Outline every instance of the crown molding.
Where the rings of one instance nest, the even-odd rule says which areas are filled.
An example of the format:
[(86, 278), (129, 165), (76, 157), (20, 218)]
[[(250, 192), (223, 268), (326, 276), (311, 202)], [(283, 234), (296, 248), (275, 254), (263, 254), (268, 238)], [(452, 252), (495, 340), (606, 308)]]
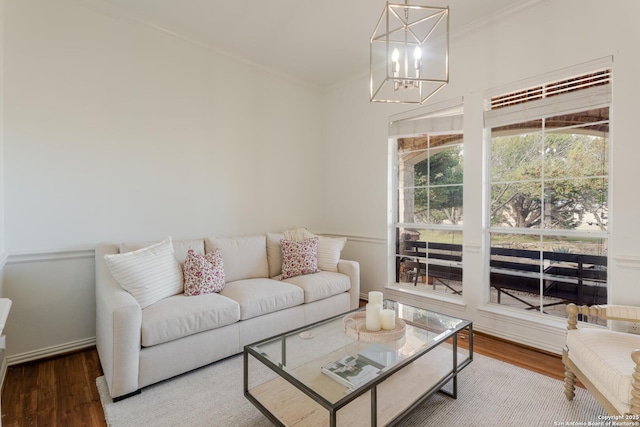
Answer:
[(136, 15), (120, 6), (108, 3), (103, 0), (72, 0), (77, 4), (85, 8), (109, 17), (118, 20), (180, 40), (205, 50), (260, 70), (264, 72), (308, 88), (319, 93), (323, 93), (323, 89), (318, 86), (265, 66), (261, 65), (218, 48), (212, 46), (203, 40), (186, 36), (169, 28), (154, 23), (148, 20)]
[(505, 20), (512, 16), (522, 12), (542, 5), (550, 2), (553, 0), (524, 0), (519, 2), (515, 2), (508, 7), (502, 9), (489, 16), (474, 21), (464, 26), (451, 30), (451, 38), (452, 40), (460, 38), (472, 32), (499, 21)]

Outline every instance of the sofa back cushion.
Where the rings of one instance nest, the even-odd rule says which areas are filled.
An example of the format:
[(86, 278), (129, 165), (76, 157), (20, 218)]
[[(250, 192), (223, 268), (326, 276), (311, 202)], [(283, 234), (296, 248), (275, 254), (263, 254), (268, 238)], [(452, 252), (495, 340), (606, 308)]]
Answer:
[(333, 238), (335, 237), (317, 236), (305, 230), (304, 231), (305, 239), (318, 238), (317, 255), (317, 264), (319, 269), (323, 271), (338, 272), (337, 266), (341, 255), (341, 252), (344, 247), (347, 239), (343, 237)]
[(212, 252), (218, 248), (222, 255), (226, 283), (244, 279), (261, 278), (267, 278), (269, 274), (266, 246), (266, 235), (255, 235), (251, 236), (220, 238), (207, 238), (205, 242), (205, 253)]
[[(185, 240), (172, 240), (172, 244), (174, 249), (176, 259), (183, 265), (188, 253), (189, 249), (193, 249), (197, 253), (201, 255), (205, 255), (205, 248), (204, 239), (189, 239)], [(145, 242), (124, 242), (120, 244), (120, 253), (131, 252), (151, 245), (159, 242), (152, 242), (149, 241)]]
[(282, 255), (281, 242), (285, 237), (283, 233), (267, 233), (267, 243), (266, 241), (267, 249), (267, 254), (269, 273), (269, 277), (273, 278), (274, 277), (280, 275), (282, 271)]

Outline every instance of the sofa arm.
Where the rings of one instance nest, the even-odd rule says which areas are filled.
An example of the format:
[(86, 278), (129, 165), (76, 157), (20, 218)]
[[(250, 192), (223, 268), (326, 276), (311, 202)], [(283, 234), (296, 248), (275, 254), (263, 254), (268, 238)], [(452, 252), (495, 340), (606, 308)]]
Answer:
[(140, 306), (130, 293), (124, 290), (111, 275), (104, 259), (105, 254), (119, 253), (116, 245), (109, 243), (100, 243), (97, 247), (95, 253), (96, 297), (96, 345), (102, 367), (111, 397), (116, 398), (135, 392), (139, 389), (138, 382), (140, 352), (142, 311)]
[(579, 306), (572, 303), (567, 305), (567, 310), (569, 314), (567, 330), (577, 329), (577, 315), (579, 314), (591, 316), (596, 316), (602, 319), (609, 320), (636, 322), (640, 322), (640, 307), (619, 305), (607, 305)]
[(349, 291), (350, 297), (350, 308), (351, 310), (355, 309), (359, 307), (360, 293), (360, 276), (359, 263), (356, 261), (348, 260), (344, 260), (340, 259), (338, 262), (338, 272), (345, 274), (350, 277), (351, 287)]

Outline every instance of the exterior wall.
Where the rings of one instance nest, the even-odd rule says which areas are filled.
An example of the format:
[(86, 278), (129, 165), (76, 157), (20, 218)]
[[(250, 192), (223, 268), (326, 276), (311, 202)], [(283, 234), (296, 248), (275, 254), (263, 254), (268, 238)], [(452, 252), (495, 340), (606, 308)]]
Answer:
[[(564, 341), (565, 321), (489, 305), (485, 280), (485, 245), (482, 219), (483, 207), (483, 92), (492, 88), (607, 56), (613, 56), (612, 161), (612, 195), (609, 279), (611, 303), (640, 305), (640, 290), (637, 285), (637, 273), (640, 268), (640, 227), (637, 223), (637, 213), (640, 209), (640, 198), (632, 197), (640, 149), (634, 141), (637, 130), (634, 120), (640, 89), (636, 82), (640, 64), (635, 43), (640, 34), (633, 17), (640, 11), (640, 3), (624, 1), (624, 8), (605, 8), (594, 0), (549, 0), (526, 5), (515, 13), (469, 29), (453, 29), (450, 53), (450, 84), (438, 93), (429, 104), (462, 96), (464, 100), (465, 161), (464, 222), (464, 298), (458, 299), (435, 296), (413, 296), (387, 287), (384, 294), (473, 320), (477, 329), (558, 353)], [(343, 157), (327, 155), (325, 168), (336, 172), (325, 177), (325, 218), (327, 231), (336, 234), (352, 234), (361, 239), (352, 257), (371, 266), (370, 281), (362, 283), (362, 291), (381, 290), (394, 281), (393, 254), (386, 245), (378, 244), (383, 239), (393, 239), (388, 200), (388, 117), (413, 108), (368, 103), (368, 76), (364, 76), (333, 88), (325, 97), (327, 137), (325, 150), (329, 153), (344, 153)], [(344, 163), (358, 160), (360, 166), (356, 175)]]

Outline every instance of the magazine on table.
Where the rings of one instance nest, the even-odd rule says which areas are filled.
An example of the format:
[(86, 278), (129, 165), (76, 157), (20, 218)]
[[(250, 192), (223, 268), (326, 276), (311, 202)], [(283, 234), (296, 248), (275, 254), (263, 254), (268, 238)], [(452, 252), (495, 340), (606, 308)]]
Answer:
[(320, 368), (323, 373), (347, 387), (354, 388), (362, 384), (367, 382), (379, 374), (379, 368), (360, 358), (351, 356), (347, 356), (330, 363)]

